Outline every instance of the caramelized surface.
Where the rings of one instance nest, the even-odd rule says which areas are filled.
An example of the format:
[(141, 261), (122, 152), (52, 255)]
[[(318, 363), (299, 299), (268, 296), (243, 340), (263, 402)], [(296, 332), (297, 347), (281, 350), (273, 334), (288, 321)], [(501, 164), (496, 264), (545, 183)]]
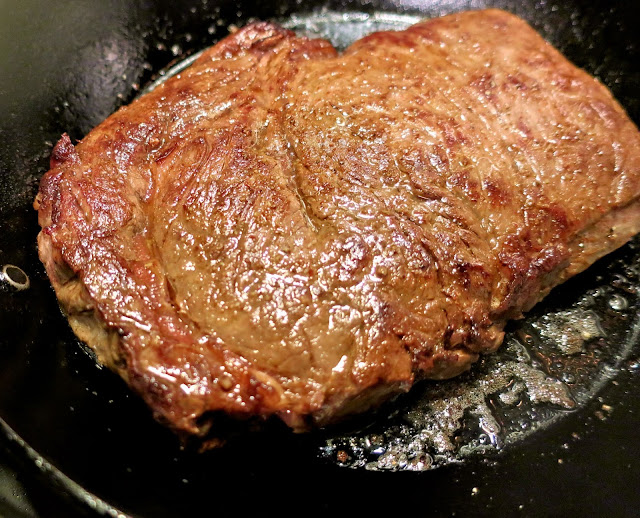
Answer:
[(604, 87), (568, 62), (520, 19), (499, 10), (462, 13), (424, 22), (402, 32), (371, 34), (339, 55), (327, 41), (304, 39), (268, 23), (251, 24), (205, 52), (193, 66), (107, 119), (74, 148), (66, 136), (57, 145), (36, 202), (43, 231), (39, 237), (40, 254), (75, 331), (150, 404), (156, 416), (183, 432), (207, 434), (212, 416), (219, 410), (237, 418), (277, 415), (297, 430), (373, 406), (422, 378), (442, 378), (459, 374), (482, 353), (498, 348), (506, 320), (525, 312), (553, 287), (625, 242), (639, 230), (640, 134)]

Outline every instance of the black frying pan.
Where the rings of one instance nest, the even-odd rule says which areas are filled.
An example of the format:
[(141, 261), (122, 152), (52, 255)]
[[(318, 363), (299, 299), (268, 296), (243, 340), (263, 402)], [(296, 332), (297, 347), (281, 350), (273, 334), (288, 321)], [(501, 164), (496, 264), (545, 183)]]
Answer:
[[(181, 450), (174, 436), (152, 420), (146, 407), (114, 375), (99, 367), (78, 344), (60, 312), (35, 250), (37, 223), (31, 205), (40, 176), (46, 171), (51, 146), (65, 130), (77, 140), (122, 104), (128, 102), (168, 64), (209, 45), (225, 35), (229, 24), (242, 25), (252, 18), (279, 19), (315, 11), (408, 13), (430, 16), (493, 4), (522, 16), (571, 59), (608, 85), (636, 123), (640, 122), (640, 10), (633, 2), (461, 1), (404, 0), (348, 2), (316, 1), (231, 2), (199, 0), (181, 2), (144, 0), (62, 1), (51, 4), (26, 0), (0, 4), (0, 267), (13, 263), (29, 275), (30, 287), (18, 290), (25, 281), (18, 270), (6, 271), (0, 286), (0, 431), (6, 456), (32, 503), (16, 501), (12, 512), (50, 516), (81, 514), (160, 516), (336, 513), (433, 515), (634, 516), (640, 508), (640, 452), (636, 435), (640, 425), (637, 324), (639, 283), (633, 278), (622, 287), (631, 303), (624, 314), (611, 320), (611, 336), (630, 341), (625, 357), (611, 362), (607, 379), (586, 401), (550, 425), (494, 454), (473, 455), (463, 461), (421, 473), (384, 473), (345, 468), (319, 454), (319, 446), (335, 431), (298, 437), (280, 433), (259, 434), (203, 455)], [(638, 245), (625, 247), (557, 291), (533, 313), (532, 319), (573, 304), (595, 288), (613, 286), (637, 263)], [(11, 488), (0, 489), (0, 515), (5, 511)], [(13, 480), (2, 467), (0, 481)], [(403, 400), (389, 412), (402, 412)], [(340, 430), (342, 438), (352, 432)]]

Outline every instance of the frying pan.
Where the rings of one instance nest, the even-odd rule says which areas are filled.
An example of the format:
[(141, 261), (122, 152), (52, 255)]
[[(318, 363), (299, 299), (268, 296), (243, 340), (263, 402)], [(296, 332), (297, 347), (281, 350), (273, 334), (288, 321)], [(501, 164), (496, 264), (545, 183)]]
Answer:
[[(487, 515), (555, 516), (572, 515), (633, 516), (640, 507), (640, 451), (636, 434), (640, 426), (638, 294), (640, 285), (633, 279), (623, 286), (631, 302), (624, 315), (610, 320), (614, 340), (627, 340), (626, 354), (609, 365), (606, 378), (583, 403), (549, 425), (497, 452), (489, 451), (429, 471), (389, 473), (347, 468), (318, 454), (319, 446), (333, 431), (296, 437), (279, 431), (257, 434), (202, 455), (181, 448), (173, 434), (153, 421), (146, 407), (117, 377), (99, 366), (75, 339), (59, 309), (36, 252), (37, 221), (31, 205), (52, 146), (64, 131), (77, 140), (121, 105), (131, 100), (166, 67), (226, 36), (229, 24), (243, 25), (251, 19), (289, 20), (294, 15), (361, 12), (360, 20), (382, 13), (434, 16), (465, 9), (498, 6), (524, 18), (575, 63), (606, 83), (636, 123), (640, 122), (640, 10), (634, 2), (515, 0), (492, 1), (474, 0), (249, 1), (69, 0), (46, 5), (36, 0), (0, 3), (0, 264), (20, 267), (3, 273), (0, 285), (0, 433), (2, 448), (0, 479), (16, 483), (0, 491), (17, 490), (22, 500), (2, 493), (0, 512), (24, 516), (122, 515), (159, 516), (337, 513), (482, 516)], [(534, 309), (532, 319), (571, 305), (593, 289), (616, 284), (638, 260), (638, 242), (618, 251), (552, 293), (548, 300)], [(604, 319), (611, 308), (597, 308)], [(402, 400), (393, 411), (402, 413)]]

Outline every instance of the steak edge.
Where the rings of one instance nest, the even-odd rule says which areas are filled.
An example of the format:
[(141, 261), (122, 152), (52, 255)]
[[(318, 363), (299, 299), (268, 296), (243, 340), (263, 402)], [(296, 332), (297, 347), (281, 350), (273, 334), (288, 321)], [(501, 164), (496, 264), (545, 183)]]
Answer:
[(604, 86), (566, 60), (523, 21), (498, 9), (461, 13), (422, 22), (404, 31), (371, 33), (340, 54), (326, 41), (305, 39), (268, 22), (249, 25), (204, 52), (193, 65), (106, 119), (75, 146), (65, 134), (55, 147), (35, 203), (39, 213), (38, 251), (75, 334), (95, 351), (100, 362), (117, 372), (149, 405), (156, 417), (184, 436), (215, 437), (220, 414), (239, 421), (277, 416), (296, 431), (322, 426), (377, 405), (425, 378), (440, 379), (455, 376), (501, 344), (506, 320), (519, 317), (557, 285), (632, 238), (640, 229), (640, 133)]

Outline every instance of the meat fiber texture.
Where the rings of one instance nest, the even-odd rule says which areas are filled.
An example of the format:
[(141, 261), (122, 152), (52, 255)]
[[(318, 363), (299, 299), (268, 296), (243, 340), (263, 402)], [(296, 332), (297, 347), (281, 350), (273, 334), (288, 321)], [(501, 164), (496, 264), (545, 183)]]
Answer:
[(438, 379), (453, 377), (501, 344), (506, 320), (520, 317), (555, 286), (629, 240), (640, 228), (640, 133), (604, 86), (569, 62), (520, 19), (503, 11), (485, 10), (427, 20), (401, 32), (378, 32), (359, 40), (340, 55), (326, 40), (302, 38), (271, 23), (252, 23), (205, 51), (193, 65), (106, 119), (75, 146), (66, 135), (56, 145), (35, 203), (42, 229), (38, 239), (40, 256), (74, 331), (149, 404), (155, 416), (184, 436), (217, 437), (230, 422), (256, 423), (275, 416), (297, 431), (322, 426), (379, 404), (425, 378)]

